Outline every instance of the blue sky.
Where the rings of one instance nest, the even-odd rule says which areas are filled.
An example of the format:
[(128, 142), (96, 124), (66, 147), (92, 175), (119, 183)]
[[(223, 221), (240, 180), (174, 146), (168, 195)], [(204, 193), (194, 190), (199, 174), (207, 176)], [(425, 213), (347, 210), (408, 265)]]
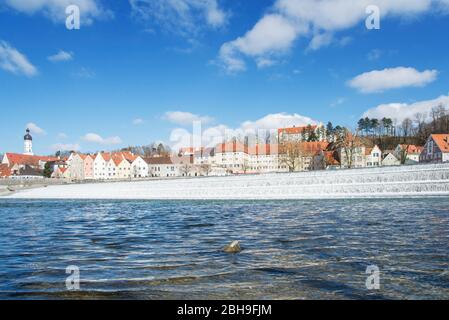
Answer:
[[(427, 112), (434, 104), (449, 104), (449, 43), (446, 38), (449, 30), (449, 0), (399, 0), (389, 4), (385, 1), (244, 0), (151, 0), (136, 1), (62, 0), (57, 5), (54, 1), (2, 0), (0, 7), (0, 152), (21, 152), (24, 129), (29, 123), (33, 132), (35, 152), (41, 154), (53, 153), (56, 149), (76, 147), (83, 151), (107, 150), (129, 145), (139, 145), (161, 140), (168, 143), (174, 129), (183, 128), (189, 131), (191, 119), (203, 119), (203, 128), (275, 128), (280, 125), (299, 125), (314, 121), (353, 126), (362, 115), (395, 117), (399, 122), (417, 112)], [(72, 3), (78, 4), (81, 11), (81, 29), (69, 31), (65, 25), (65, 6)], [(377, 4), (381, 10), (381, 30), (366, 30), (367, 4)]]

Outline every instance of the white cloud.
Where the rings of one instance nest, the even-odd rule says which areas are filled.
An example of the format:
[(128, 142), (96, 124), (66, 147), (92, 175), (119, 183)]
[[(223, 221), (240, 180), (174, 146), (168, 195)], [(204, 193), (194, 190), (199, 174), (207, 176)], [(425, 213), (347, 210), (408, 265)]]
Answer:
[(134, 124), (132, 125), (140, 125), (144, 123), (144, 120), (140, 118), (135, 118), (137, 119), (134, 119), (132, 123)]
[(227, 22), (229, 14), (219, 5), (218, 0), (129, 0), (133, 14), (140, 19), (144, 21), (157, 24), (164, 29), (189, 37), (196, 34), (203, 29), (205, 25), (211, 28), (216, 28), (224, 26)]
[(25, 75), (29, 77), (37, 75), (38, 72), (36, 67), (30, 63), (26, 56), (21, 53), (16, 49), (12, 47), (5, 41), (0, 41), (0, 68), (15, 74), (21, 74)]
[[(333, 34), (352, 28), (359, 24), (363, 25), (367, 15), (365, 10), (368, 5), (376, 5), (380, 8), (383, 19), (394, 17), (407, 17), (419, 15), (433, 10), (441, 12), (438, 8), (448, 1), (446, 0), (323, 0), (319, 1), (313, 0), (276, 0), (272, 8), (244, 35), (236, 39), (223, 44), (219, 53), (219, 58), (222, 66), (229, 72), (242, 71), (246, 69), (245, 58), (250, 57), (257, 61), (262, 58), (269, 58), (284, 54), (290, 51), (298, 38), (312, 39), (309, 45), (309, 49), (317, 49), (331, 43)], [(348, 43), (346, 38), (339, 41), (342, 46)]]
[(100, 4), (100, 0), (4, 0), (7, 6), (20, 12), (31, 15), (41, 13), (55, 22), (64, 22), (67, 16), (65, 12), (66, 8), (70, 5), (76, 5), (80, 8), (81, 18), (81, 24), (91, 24), (93, 20), (107, 18), (112, 16), (112, 12), (103, 8)]
[(114, 145), (121, 144), (122, 142), (121, 138), (117, 136), (116, 136), (105, 138), (95, 133), (87, 133), (83, 138), (85, 141), (102, 145)]
[(348, 82), (348, 85), (364, 93), (382, 92), (389, 89), (394, 89), (408, 87), (422, 87), (436, 80), (438, 74), (438, 70), (426, 70), (421, 72), (413, 68), (398, 67), (396, 68), (389, 68), (382, 70), (376, 70), (359, 75)]
[(60, 62), (73, 60), (73, 53), (71, 52), (67, 52), (63, 50), (60, 50), (57, 54), (50, 56), (47, 59), (52, 62)]
[(314, 51), (319, 49), (322, 47), (329, 45), (333, 40), (333, 35), (330, 33), (322, 33), (314, 36), (309, 44), (308, 49)]
[(64, 133), (59, 133), (57, 136), (57, 138), (63, 140), (68, 138), (68, 135)]
[(265, 60), (273, 61), (273, 57), (286, 52), (290, 49), (292, 43), (297, 36), (299, 32), (306, 32), (308, 26), (302, 26), (294, 24), (293, 22), (281, 15), (275, 14), (271, 14), (264, 17), (249, 31), (242, 37), (240, 37), (233, 41), (223, 44), (220, 50), (219, 57), (225, 68), (230, 73), (245, 70), (245, 63), (238, 53), (253, 57), (258, 61)]
[(311, 124), (316, 124), (316, 121), (308, 117), (297, 114), (278, 113), (276, 114), (269, 114), (257, 120), (253, 121), (246, 121), (242, 123), (240, 129), (247, 131), (256, 131), (259, 129), (265, 130), (269, 130), (281, 128), (286, 127), (301, 126)]
[(175, 111), (165, 112), (164, 119), (165, 119), (173, 123), (180, 125), (190, 125), (194, 122), (200, 121), (202, 124), (206, 124), (212, 122), (214, 118), (207, 116), (202, 116), (194, 114), (189, 112)]
[(380, 119), (384, 117), (395, 119), (398, 123), (402, 122), (406, 118), (414, 119), (414, 116), (418, 113), (424, 114), (429, 118), (432, 108), (437, 106), (442, 105), (449, 109), (449, 93), (448, 95), (444, 95), (432, 100), (422, 101), (409, 104), (407, 103), (395, 103), (383, 104), (371, 109), (367, 110), (363, 115), (363, 117), (375, 118)]
[(58, 143), (51, 146), (52, 150), (57, 151), (79, 151), (81, 148), (79, 144), (66, 144)]
[(34, 123), (32, 122), (28, 123), (25, 127), (31, 131), (31, 134), (44, 135), (46, 135), (46, 131)]

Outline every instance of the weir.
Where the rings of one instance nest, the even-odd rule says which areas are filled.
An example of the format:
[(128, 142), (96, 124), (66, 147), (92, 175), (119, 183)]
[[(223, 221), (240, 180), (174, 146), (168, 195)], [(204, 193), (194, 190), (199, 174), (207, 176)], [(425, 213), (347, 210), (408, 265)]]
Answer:
[(246, 199), (250, 200), (271, 199), (316, 199), (339, 198), (376, 198), (449, 196), (449, 164), (440, 164), (343, 170), (248, 176), (216, 177), (169, 180), (84, 184), (56, 186), (38, 189), (24, 190), (7, 197), (9, 198), (32, 199), (137, 199), (198, 200)]

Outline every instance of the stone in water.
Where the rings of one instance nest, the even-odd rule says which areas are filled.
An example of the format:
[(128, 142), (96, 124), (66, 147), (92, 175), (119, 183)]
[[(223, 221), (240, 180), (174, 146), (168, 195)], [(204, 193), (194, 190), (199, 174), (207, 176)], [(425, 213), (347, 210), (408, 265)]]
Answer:
[(232, 243), (224, 248), (224, 251), (227, 253), (238, 253), (242, 251), (239, 241), (233, 241)]

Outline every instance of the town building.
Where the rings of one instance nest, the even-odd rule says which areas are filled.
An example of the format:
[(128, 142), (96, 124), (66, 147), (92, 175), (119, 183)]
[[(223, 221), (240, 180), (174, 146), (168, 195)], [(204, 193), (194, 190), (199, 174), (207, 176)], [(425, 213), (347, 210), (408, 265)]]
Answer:
[(433, 163), (449, 162), (449, 134), (432, 134), (427, 140), (427, 141), (420, 156), (420, 162)]
[(384, 158), (382, 161), (382, 166), (397, 166), (401, 165), (400, 160), (396, 158), (396, 156), (392, 153), (388, 153)]
[(51, 176), (51, 178), (58, 179), (71, 179), (70, 171), (65, 167), (56, 167), (53, 172)]
[(149, 176), (149, 168), (148, 164), (142, 157), (138, 156), (136, 156), (132, 162), (131, 165), (131, 176), (134, 178), (145, 178)]
[(151, 158), (147, 158), (143, 159), (147, 162), (149, 169), (149, 177), (176, 177), (181, 176), (180, 169), (181, 163), (175, 163), (172, 158), (168, 157), (153, 157)]
[(57, 161), (58, 159), (54, 157), (40, 156), (30, 155), (11, 153), (6, 153), (2, 160), (2, 164), (6, 164), (10, 169), (13, 175), (18, 174), (21, 169), (25, 169), (25, 167), (29, 167), (37, 171), (42, 171), (45, 167), (45, 163), (53, 161)]
[(337, 148), (337, 156), (342, 168), (361, 168), (366, 167), (366, 147), (362, 145), (353, 148), (352, 150), (350, 149), (346, 150), (345, 148)]
[[(97, 154), (96, 155), (93, 162), (93, 171), (94, 179), (97, 180), (104, 180), (108, 179), (110, 172), (108, 172), (108, 164), (111, 158), (111, 157), (110, 153), (107, 153), (101, 152)], [(73, 165), (73, 159), (72, 161), (72, 167)]]
[(326, 129), (322, 123), (317, 125), (301, 126), (296, 127), (296, 126), (289, 128), (282, 128), (278, 129), (278, 139), (279, 143), (292, 142), (306, 142), (313, 138), (314, 141), (326, 141)]
[(277, 144), (257, 144), (254, 146), (248, 147), (247, 151), (248, 153), (248, 168), (247, 168), (250, 173), (265, 173), (276, 172), (280, 170), (279, 155), (279, 148)]
[(382, 152), (380, 148), (376, 145), (372, 148), (365, 148), (366, 163), (366, 167), (377, 167), (382, 165)]
[(420, 146), (413, 145), (399, 144), (394, 151), (394, 155), (400, 162), (403, 161), (405, 165), (406, 164), (416, 164), (420, 162), (420, 156), (422, 152), (424, 149), (424, 147)]
[(240, 142), (236, 141), (229, 142), (220, 144), (216, 147), (215, 154), (215, 161), (216, 165), (225, 168), (229, 173), (238, 174), (244, 174), (249, 168), (249, 163), (247, 146)]

